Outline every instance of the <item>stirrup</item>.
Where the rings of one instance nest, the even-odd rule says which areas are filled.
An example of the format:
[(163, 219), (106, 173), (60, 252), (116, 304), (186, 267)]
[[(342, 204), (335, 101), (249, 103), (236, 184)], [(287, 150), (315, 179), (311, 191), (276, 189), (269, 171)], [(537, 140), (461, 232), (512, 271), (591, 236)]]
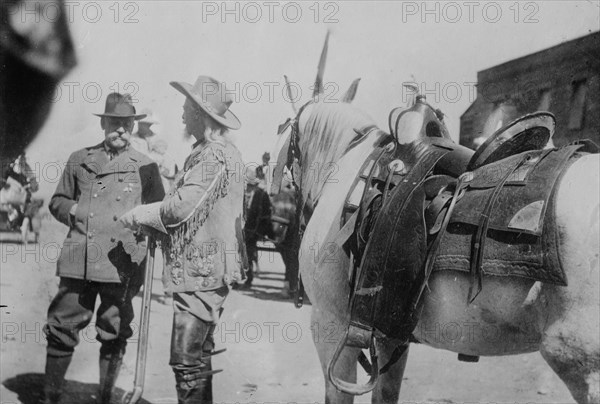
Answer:
[(343, 350), (347, 345), (349, 334), (349, 329), (347, 328), (345, 332), (344, 337), (338, 345), (334, 354), (328, 366), (328, 377), (337, 390), (352, 395), (361, 395), (372, 391), (376, 385), (379, 377), (379, 372), (378, 359), (375, 346), (375, 336), (371, 334), (369, 349), (371, 360), (371, 369), (369, 381), (365, 385), (360, 385), (356, 383), (352, 383), (341, 380), (334, 375), (335, 366)]

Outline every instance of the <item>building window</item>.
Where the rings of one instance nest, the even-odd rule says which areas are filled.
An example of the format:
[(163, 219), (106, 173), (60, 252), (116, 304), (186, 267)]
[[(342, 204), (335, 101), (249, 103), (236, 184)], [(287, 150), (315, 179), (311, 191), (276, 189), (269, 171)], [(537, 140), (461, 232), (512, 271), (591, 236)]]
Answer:
[(551, 102), (552, 98), (552, 93), (550, 89), (544, 89), (540, 91), (539, 102), (537, 109), (537, 111), (549, 111), (550, 109)]
[(583, 80), (575, 81), (572, 85), (572, 93), (570, 107), (568, 128), (574, 130), (578, 130), (583, 128), (584, 115), (585, 107), (585, 102), (587, 90), (587, 84), (585, 79)]

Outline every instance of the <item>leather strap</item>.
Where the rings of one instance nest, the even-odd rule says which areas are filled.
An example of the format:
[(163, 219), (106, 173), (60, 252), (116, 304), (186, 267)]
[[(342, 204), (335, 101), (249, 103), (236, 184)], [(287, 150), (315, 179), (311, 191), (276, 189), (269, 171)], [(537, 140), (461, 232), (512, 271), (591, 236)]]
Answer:
[[(520, 167), (535, 155), (540, 154), (538, 150), (533, 152), (523, 154), (522, 158), (510, 169), (496, 186), (489, 198), (484, 208), (476, 233), (473, 238), (471, 252), (471, 259), (470, 272), (471, 280), (468, 295), (468, 303), (471, 304), (482, 290), (482, 272), (481, 267), (483, 259), (483, 253), (485, 245), (491, 212), (502, 188), (512, 174)], [(477, 291), (473, 293), (474, 284), (477, 279)]]

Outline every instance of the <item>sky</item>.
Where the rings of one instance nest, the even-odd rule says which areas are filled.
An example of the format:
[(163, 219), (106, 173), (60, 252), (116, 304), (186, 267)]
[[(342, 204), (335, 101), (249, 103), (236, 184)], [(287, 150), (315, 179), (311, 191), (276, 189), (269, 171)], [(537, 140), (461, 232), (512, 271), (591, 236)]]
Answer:
[(186, 0), (102, 1), (74, 1), (66, 1), (66, 12), (79, 63), (56, 89), (51, 116), (28, 151), (29, 159), (40, 168), (41, 194), (50, 195), (56, 186), (56, 170), (75, 149), (99, 143), (104, 138), (99, 119), (92, 114), (103, 112), (106, 95), (114, 90), (132, 93), (138, 110), (150, 108), (161, 123), (153, 127), (169, 144), (169, 152), (180, 165), (189, 151), (189, 145), (183, 141), (182, 108), (184, 97), (169, 85), (170, 81), (194, 82), (198, 75), (209, 75), (226, 84), (234, 101), (231, 109), (242, 121), (242, 128), (233, 134), (246, 162), (258, 162), (263, 152), (272, 150), (275, 143), (277, 126), (294, 113), (285, 91), (284, 73), (293, 84), (296, 104), (300, 105), (310, 99), (320, 53), (327, 30), (331, 32), (324, 82), (324, 102), (338, 102), (354, 78), (361, 78), (354, 105), (368, 113), (382, 129), (387, 130), (387, 117), (390, 109), (406, 104), (409, 95), (402, 82), (415, 82), (433, 106), (443, 111), (453, 138), (458, 139), (460, 116), (474, 100), (477, 72), (504, 62), (600, 30), (600, 2), (596, 1), (413, 1), (303, 1), (289, 2), (267, 1), (231, 2)]

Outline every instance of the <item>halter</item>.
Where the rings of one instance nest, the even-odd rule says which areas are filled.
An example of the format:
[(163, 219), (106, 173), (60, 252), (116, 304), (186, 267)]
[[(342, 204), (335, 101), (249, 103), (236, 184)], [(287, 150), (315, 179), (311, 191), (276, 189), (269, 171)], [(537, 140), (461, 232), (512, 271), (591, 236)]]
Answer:
[(298, 160), (298, 167), (301, 168), (302, 164), (302, 158), (299, 146), (299, 124), (300, 116), (307, 107), (315, 102), (311, 100), (301, 106), (296, 116), (291, 120), (289, 124), (291, 127), (290, 142), (288, 150), (288, 155), (286, 163), (286, 167), (292, 172), (292, 182), (295, 188), (298, 193), (300, 192), (300, 187), (295, 178), (294, 177), (293, 166), (296, 159)]
[[(296, 215), (295, 219), (298, 226), (298, 234), (294, 235), (300, 239), (302, 238), (303, 230), (300, 225), (300, 218), (301, 218), (305, 202), (302, 195), (302, 191), (299, 183), (296, 181), (295, 174), (296, 168), (300, 173), (302, 165), (302, 158), (299, 146), (299, 122), (300, 116), (307, 106), (315, 102), (311, 99), (301, 107), (296, 115), (289, 123), (291, 127), (290, 141), (287, 156), (287, 160), (285, 165), (290, 171), (292, 178), (292, 184), (295, 190)], [(303, 304), (304, 288), (300, 274), (298, 270), (298, 291), (295, 300), (295, 305), (297, 308), (301, 308)]]

